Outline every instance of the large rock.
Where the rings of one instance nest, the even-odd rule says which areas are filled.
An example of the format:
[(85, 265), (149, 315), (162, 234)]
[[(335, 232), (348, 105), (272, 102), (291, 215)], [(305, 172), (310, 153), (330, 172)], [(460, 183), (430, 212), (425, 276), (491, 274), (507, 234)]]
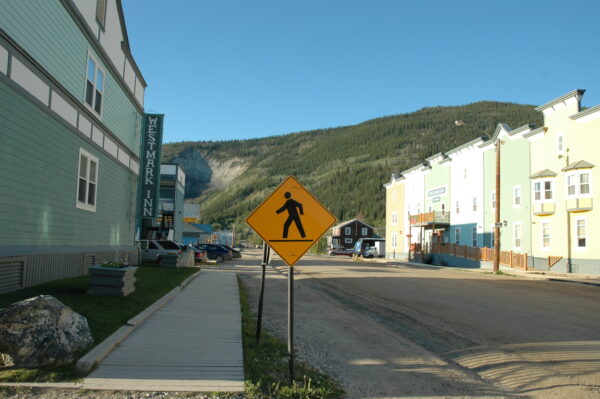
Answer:
[(86, 318), (75, 312), (57, 299), (48, 295), (42, 295), (19, 302), (0, 310), (0, 361), (6, 366), (15, 366), (20, 367), (59, 366), (68, 364), (75, 360), (75, 353), (91, 344), (93, 340)]

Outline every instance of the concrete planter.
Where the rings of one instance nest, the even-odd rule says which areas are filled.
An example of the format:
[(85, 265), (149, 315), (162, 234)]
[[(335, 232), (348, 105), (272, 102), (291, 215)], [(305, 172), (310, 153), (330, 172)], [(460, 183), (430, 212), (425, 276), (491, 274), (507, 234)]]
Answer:
[(139, 267), (114, 268), (98, 266), (97, 265), (89, 268), (90, 278), (88, 284), (88, 294), (97, 295), (107, 295), (126, 296), (135, 291), (135, 273)]

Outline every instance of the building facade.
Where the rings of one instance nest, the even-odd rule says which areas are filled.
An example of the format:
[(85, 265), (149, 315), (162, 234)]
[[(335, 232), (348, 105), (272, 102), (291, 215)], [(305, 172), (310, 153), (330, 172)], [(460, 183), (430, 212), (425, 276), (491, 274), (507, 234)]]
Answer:
[(386, 192), (386, 252), (385, 257), (391, 259), (407, 259), (407, 251), (405, 237), (407, 233), (404, 224), (405, 220), (404, 215), (405, 211), (404, 198), (405, 200), (404, 189), (405, 178), (402, 176), (392, 175), (390, 181), (384, 185)]
[(600, 248), (595, 241), (600, 228), (600, 213), (597, 205), (600, 200), (599, 191), (593, 186), (600, 178), (597, 166), (600, 162), (600, 155), (597, 150), (600, 140), (600, 105), (581, 111), (581, 100), (585, 90), (575, 90), (536, 108), (544, 115), (544, 127), (532, 132), (528, 137), (531, 147), (531, 181), (530, 186), (532, 198), (532, 251), (535, 265), (540, 268), (548, 267), (553, 271), (583, 274), (600, 274)]
[(4, 273), (0, 285), (0, 292), (14, 290), (54, 279), (87, 273), (87, 267), (104, 260), (124, 260), (134, 263), (138, 261), (134, 238), (140, 141), (140, 125), (146, 84), (130, 52), (120, 0), (93, 1), (49, 0), (37, 2), (34, 8), (27, 1), (0, 1), (0, 119), (1, 123), (0, 168), (0, 187), (2, 191), (0, 213), (0, 268)]
[(354, 247), (354, 245), (359, 238), (368, 238), (373, 237), (374, 231), (373, 227), (368, 225), (363, 222), (356, 219), (352, 219), (341, 223), (331, 228), (331, 248), (344, 248), (349, 249)]
[(186, 175), (182, 168), (176, 164), (160, 164), (160, 182), (159, 203), (158, 230), (163, 238), (167, 238), (175, 241), (181, 243), (183, 239), (184, 201)]
[[(493, 250), (497, 206), (500, 211), (500, 263), (511, 267), (583, 274), (600, 275), (600, 246), (595, 245), (596, 232), (599, 228), (600, 212), (594, 205), (600, 201), (600, 196), (593, 183), (599, 179), (597, 166), (600, 160), (597, 149), (600, 144), (600, 105), (581, 110), (581, 100), (585, 90), (575, 90), (536, 108), (544, 114), (544, 126), (525, 125), (513, 130), (507, 124), (499, 124), (493, 137), (477, 139), (444, 153), (434, 155), (421, 164), (407, 170), (387, 183), (386, 210), (390, 214), (402, 212), (398, 208), (404, 206), (405, 228), (409, 233), (406, 248), (417, 253), (429, 252), (434, 236), (442, 243), (451, 244), (437, 249), (432, 261), (471, 267), (490, 266), (494, 256)], [(404, 200), (393, 199), (392, 189), (396, 180), (402, 184)], [(500, 194), (496, 193), (496, 172), (500, 174)], [(388, 242), (394, 230), (388, 220)], [(449, 216), (445, 226), (442, 219), (448, 208)]]

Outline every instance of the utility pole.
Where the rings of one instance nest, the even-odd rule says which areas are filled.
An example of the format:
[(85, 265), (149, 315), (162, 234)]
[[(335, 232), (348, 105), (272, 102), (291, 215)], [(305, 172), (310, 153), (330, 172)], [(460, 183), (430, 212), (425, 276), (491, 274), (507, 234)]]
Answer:
[(495, 146), (496, 154), (496, 174), (495, 189), (496, 203), (495, 214), (494, 237), (494, 248), (495, 254), (493, 266), (493, 271), (495, 274), (499, 272), (500, 248), (500, 207), (501, 203), (500, 186), (500, 151), (501, 141), (498, 139)]

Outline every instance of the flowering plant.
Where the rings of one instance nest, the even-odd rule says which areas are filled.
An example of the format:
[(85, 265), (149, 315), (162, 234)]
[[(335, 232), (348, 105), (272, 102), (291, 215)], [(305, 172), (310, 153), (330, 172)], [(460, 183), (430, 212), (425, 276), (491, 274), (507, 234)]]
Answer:
[(100, 264), (101, 267), (114, 268), (125, 268), (129, 266), (127, 262), (123, 261), (119, 262), (111, 261), (105, 261)]

